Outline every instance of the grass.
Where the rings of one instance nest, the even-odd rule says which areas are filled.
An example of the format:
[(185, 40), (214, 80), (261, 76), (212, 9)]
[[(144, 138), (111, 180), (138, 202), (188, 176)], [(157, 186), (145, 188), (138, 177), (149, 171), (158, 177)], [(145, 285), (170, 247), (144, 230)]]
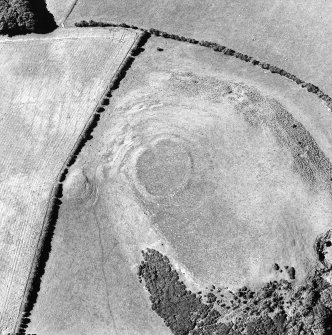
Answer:
[[(153, 316), (149, 308), (151, 304), (137, 284), (135, 271), (140, 262), (140, 250), (150, 247), (168, 256), (188, 289), (203, 291), (208, 284), (236, 287), (246, 285), (251, 288), (275, 280), (287, 280), (295, 287), (303, 282), (316, 261), (313, 246), (316, 235), (328, 229), (331, 215), (327, 176), (330, 168), (323, 152), (330, 155), (328, 134), (332, 119), (326, 108), (318, 103), (319, 99), (284, 78), (265, 73), (260, 69), (207, 48), (168, 39), (151, 37), (112, 97), (103, 108), (100, 122), (89, 145), (80, 152), (78, 161), (70, 167), (50, 260), (43, 279), (41, 294), (31, 317), (30, 332), (56, 333), (57, 329), (76, 335), (85, 330), (89, 332), (128, 334), (142, 333), (163, 334), (167, 332)], [(135, 162), (143, 148), (156, 149), (155, 143), (162, 138), (169, 138), (180, 146), (178, 157), (186, 156), (182, 178), (174, 178), (171, 160), (168, 156), (150, 165), (150, 160), (138, 167)], [(291, 279), (285, 270), (281, 273), (273, 270), (274, 263), (295, 268), (295, 279)], [(164, 181), (170, 177), (167, 197), (157, 190), (159, 180), (161, 175)], [(190, 153), (191, 167), (190, 183), (181, 185), (188, 172), (187, 155), (182, 155), (183, 149)], [(150, 187), (143, 188), (145, 182), (155, 189), (149, 194)], [(164, 150), (159, 150), (154, 157), (162, 157)], [(172, 183), (180, 179), (178, 190)], [(162, 175), (163, 161), (167, 163)], [(252, 325), (252, 329), (259, 327), (259, 323)], [(321, 124), (321, 117), (326, 121), (326, 125)], [(136, 173), (139, 168), (148, 170)], [(306, 149), (308, 162), (304, 159)], [(47, 322), (53, 316), (55, 321)]]
[(53, 14), (55, 20), (59, 26), (60, 26), (65, 23), (67, 17), (75, 6), (77, 2), (77, 0), (67, 0), (63, 1), (59, 0), (48, 0), (46, 1), (48, 10)]
[(2, 94), (1, 107), (1, 157), (4, 162), (0, 188), (3, 195), (1, 211), (1, 254), (5, 262), (0, 271), (1, 282), (0, 286), (1, 306), (0, 330), (10, 332), (14, 330), (34, 258), (38, 252), (37, 248), (42, 230), (47, 228), (44, 224), (46, 219), (45, 214), (54, 194), (59, 192), (53, 188), (65, 167), (67, 159), (95, 109), (121, 64), (138, 36), (134, 33), (117, 29), (111, 32), (102, 29), (90, 30), (62, 29), (44, 37), (34, 35), (1, 40), (1, 71), (6, 79), (0, 85)]
[(256, 1), (202, 1), (194, 4), (188, 1), (174, 0), (166, 2), (162, 0), (152, 2), (146, 1), (128, 0), (124, 2), (101, 0), (92, 2), (88, 0), (80, 0), (66, 23), (73, 26), (75, 22), (83, 20), (90, 20), (132, 24), (147, 29), (151, 27), (179, 35), (216, 42), (265, 62), (272, 64), (296, 75), (306, 81), (314, 83), (330, 96), (332, 62), (330, 57), (331, 49), (331, 43), (328, 38), (332, 33), (332, 29), (329, 23), (332, 19), (332, 5), (323, 0), (315, 1), (306, 1), (305, 5), (285, 0), (269, 2), (262, 0)]

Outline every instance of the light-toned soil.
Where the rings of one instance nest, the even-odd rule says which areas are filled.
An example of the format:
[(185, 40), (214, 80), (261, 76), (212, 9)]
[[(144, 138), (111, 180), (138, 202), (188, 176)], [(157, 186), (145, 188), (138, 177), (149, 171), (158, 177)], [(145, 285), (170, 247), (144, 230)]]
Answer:
[[(63, 201), (53, 243), (53, 247), (29, 330), (41, 334), (169, 334), (149, 308), (150, 302), (137, 281), (137, 270), (141, 257), (140, 251), (150, 246), (168, 256), (188, 288), (199, 291), (212, 284), (233, 290), (245, 285), (254, 290), (273, 280), (288, 280), (296, 287), (306, 281), (307, 275), (320, 265), (314, 247), (316, 238), (330, 229), (331, 216), (331, 138), (332, 114), (321, 101), (287, 80), (203, 47), (152, 37), (113, 96), (88, 146), (84, 148), (65, 181)], [(295, 267), (296, 277), (291, 279), (285, 267)], [(284, 272), (275, 271), (273, 263), (279, 263)], [(290, 308), (285, 311), (290, 315), (294, 312)]]
[(1, 98), (0, 103), (0, 155), (1, 159), (0, 184), (0, 265), (0, 332), (12, 332), (16, 322), (37, 244), (42, 228), (52, 189), (71, 151), (113, 76), (130, 50), (137, 37), (136, 33), (121, 29), (62, 29), (45, 36), (32, 35), (20, 37), (0, 39), (0, 70), (2, 79), (0, 85)]
[(71, 24), (81, 20), (111, 21), (117, 23), (123, 22), (147, 28), (155, 28), (179, 35), (216, 42), (284, 69), (308, 82), (312, 82), (331, 95), (332, 77), (332, 60), (330, 56), (332, 48), (332, 43), (330, 37), (332, 33), (332, 3), (324, 0), (313, 1), (309, 0), (296, 1), (280, 0), (265, 1), (259, 0), (243, 1), (239, 0), (213, 1), (184, 1), (180, 0), (164, 1), (146, 1), (129, 0), (120, 2), (115, 0), (100, 0), (96, 1), (80, 0), (66, 23)]

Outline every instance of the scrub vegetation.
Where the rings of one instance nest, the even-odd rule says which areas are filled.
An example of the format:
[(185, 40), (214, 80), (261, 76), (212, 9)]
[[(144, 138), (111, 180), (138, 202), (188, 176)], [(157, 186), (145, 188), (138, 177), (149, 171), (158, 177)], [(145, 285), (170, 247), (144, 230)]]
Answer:
[(179, 277), (178, 273), (173, 268), (168, 258), (156, 250), (148, 248), (146, 251), (142, 251), (143, 259), (138, 270), (139, 281), (144, 281), (146, 288), (149, 292), (153, 310), (160, 316), (175, 335), (238, 335), (245, 334), (249, 335), (320, 334), (329, 335), (332, 330), (332, 311), (326, 297), (330, 297), (332, 291), (328, 284), (320, 279), (320, 273), (315, 273), (306, 284), (295, 290), (291, 282), (286, 280), (270, 282), (255, 292), (245, 287), (231, 293), (232, 299), (226, 299), (224, 294), (219, 293), (223, 291), (213, 285), (209, 292), (202, 298), (202, 294), (189, 291)]
[[(10, 79), (4, 91), (4, 143), (2, 156), (10, 162), (5, 168), (2, 187), (5, 199), (3, 208), (4, 258), (0, 289), (0, 332), (14, 329), (22, 334), (33, 333), (58, 331), (95, 333), (136, 334), (215, 335), (332, 335), (331, 230), (326, 231), (332, 213), (327, 209), (323, 220), (321, 207), (328, 207), (332, 192), (332, 167), (328, 157), (311, 135), (312, 130), (286, 102), (289, 96), (274, 98), (277, 88), (294, 87), (294, 97), (304, 95), (331, 111), (332, 99), (321, 81), (316, 80), (277, 58), (231, 42), (232, 32), (222, 31), (230, 39), (178, 29), (174, 15), (173, 28), (140, 22), (123, 19), (131, 24), (89, 20), (75, 23), (76, 28), (59, 29), (49, 37), (39, 36), (27, 36), (17, 39), (5, 38), (2, 71)], [(81, 9), (92, 5), (91, 0), (71, 1), (71, 5), (49, 1), (50, 8), (61, 7), (55, 21), (44, 0), (0, 0), (0, 34), (11, 36), (32, 33), (44, 34), (75, 20), (82, 20)], [(87, 18), (113, 20), (105, 4), (93, 8), (106, 12), (104, 17), (92, 12)], [(202, 283), (215, 283), (204, 289)], [(67, 36), (56, 36), (61, 29)], [(274, 89), (269, 92), (269, 79)]]

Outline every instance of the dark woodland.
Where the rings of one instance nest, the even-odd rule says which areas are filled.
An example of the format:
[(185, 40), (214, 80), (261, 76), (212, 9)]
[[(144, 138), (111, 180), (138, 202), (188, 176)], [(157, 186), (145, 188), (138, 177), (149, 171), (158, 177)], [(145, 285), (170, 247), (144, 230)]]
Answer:
[(48, 10), (44, 0), (0, 0), (0, 34), (5, 34), (11, 36), (30, 33), (48, 33), (52, 31), (57, 27), (53, 15)]

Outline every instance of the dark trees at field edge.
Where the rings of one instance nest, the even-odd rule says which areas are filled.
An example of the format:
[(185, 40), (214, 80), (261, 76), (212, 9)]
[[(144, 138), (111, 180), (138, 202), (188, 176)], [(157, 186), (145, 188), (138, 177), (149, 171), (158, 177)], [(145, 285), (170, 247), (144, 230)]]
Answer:
[(47, 9), (45, 0), (0, 0), (0, 34), (6, 34), (10, 36), (29, 33), (47, 33), (52, 31), (57, 27), (53, 16)]

